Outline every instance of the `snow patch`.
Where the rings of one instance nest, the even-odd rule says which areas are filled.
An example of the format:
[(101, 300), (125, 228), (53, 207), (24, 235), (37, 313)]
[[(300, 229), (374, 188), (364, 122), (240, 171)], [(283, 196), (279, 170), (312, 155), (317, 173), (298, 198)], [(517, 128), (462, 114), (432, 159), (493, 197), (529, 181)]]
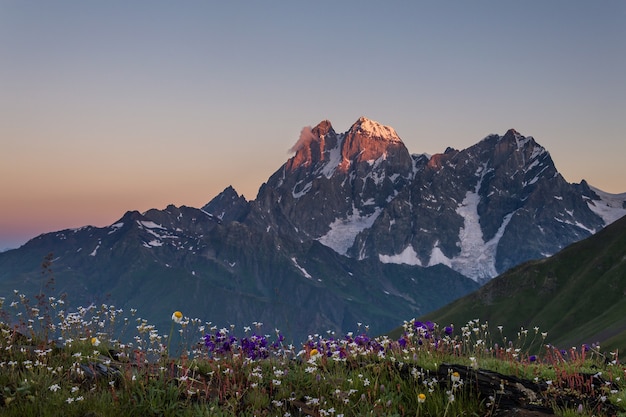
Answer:
[(449, 258), (443, 253), (438, 245), (439, 242), (436, 242), (431, 252), (430, 259), (427, 266), (433, 266), (438, 264), (442, 264), (452, 268), (452, 262), (450, 258)]
[(305, 184), (301, 191), (297, 192), (295, 191), (298, 186), (303, 181), (299, 181), (294, 187), (292, 191), (292, 194), (293, 198), (297, 199), (303, 196), (309, 192), (311, 190), (312, 186), (312, 182)]
[(553, 217), (554, 220), (561, 223), (578, 227), (579, 228), (585, 230), (591, 234), (594, 234), (596, 231), (593, 229), (588, 228), (588, 227), (581, 223), (577, 221), (575, 222), (567, 220), (556, 218), (558, 217)]
[(120, 229), (124, 226), (124, 223), (122, 222), (118, 222), (108, 227), (111, 229), (113, 229), (108, 232), (108, 234), (110, 234), (114, 233)]
[(587, 204), (592, 211), (603, 219), (605, 226), (613, 222), (626, 215), (626, 210), (625, 206), (626, 200), (626, 193), (614, 194), (610, 194), (592, 186), (589, 187), (601, 198), (598, 200), (588, 200)]
[(380, 262), (384, 263), (403, 264), (411, 265), (422, 266), (421, 262), (418, 256), (413, 247), (409, 244), (400, 254), (391, 255), (387, 255), (379, 254), (379, 258)]
[(382, 208), (376, 208), (372, 214), (363, 215), (353, 206), (351, 215), (343, 219), (339, 218), (335, 219), (330, 225), (330, 230), (323, 236), (317, 239), (319, 242), (340, 254), (345, 255), (350, 247), (354, 244), (354, 240), (359, 233), (364, 230), (371, 227), (376, 219), (381, 214)]
[(167, 229), (162, 226), (151, 221), (137, 221), (137, 222), (139, 225), (149, 229)]
[(538, 173), (537, 173), (535, 177), (529, 181), (528, 182), (524, 181), (523, 184), (524, 187), (535, 183), (539, 180), (542, 173), (548, 168), (550, 167), (546, 166)]
[(369, 199), (363, 202), (362, 204), (365, 205), (374, 205), (375, 203), (375, 202), (374, 198), (369, 198)]
[(142, 246), (149, 248), (155, 247), (159, 247), (163, 245), (164, 244), (160, 241), (155, 239), (148, 242), (144, 242), (144, 245)]
[(516, 132), (515, 134), (515, 138), (518, 150), (522, 150), (526, 144), (532, 140), (534, 140), (532, 136), (525, 137)]
[(305, 277), (309, 279), (313, 279), (313, 278), (304, 268), (299, 265), (296, 258), (294, 257), (291, 258), (291, 259), (297, 269), (301, 270), (300, 271)]
[(89, 256), (91, 256), (95, 257), (99, 248), (101, 244), (101, 241), (98, 241), (98, 243), (95, 249), (91, 252)]
[[(491, 240), (485, 243), (480, 223), (480, 218), (478, 214), (478, 205), (480, 201), (479, 192), (486, 172), (486, 163), (482, 168), (476, 171), (481, 174), (474, 191), (468, 191), (465, 198), (456, 211), (464, 220), (464, 224), (459, 233), (459, 238), (461, 253), (450, 260), (451, 268), (478, 282), (495, 277), (497, 273), (495, 266), (495, 258), (498, 244), (507, 226), (515, 212), (510, 213), (505, 216), (497, 232)], [(435, 255), (434, 260), (432, 255), (430, 265), (440, 256), (444, 258), (441, 263), (445, 263), (445, 255), (437, 253), (437, 246), (433, 250)]]
[(530, 160), (532, 160), (546, 153), (547, 151), (542, 146), (538, 146), (538, 145), (533, 148), (533, 151), (530, 157)]
[(339, 165), (342, 159), (341, 154), (341, 147), (344, 137), (344, 133), (338, 136), (337, 144), (334, 148), (330, 150), (328, 162), (324, 165), (320, 173), (329, 179), (331, 178)]
[(539, 161), (535, 159), (533, 162), (526, 167), (524, 169), (525, 172), (527, 172), (531, 170), (535, 167), (539, 165), (540, 165)]

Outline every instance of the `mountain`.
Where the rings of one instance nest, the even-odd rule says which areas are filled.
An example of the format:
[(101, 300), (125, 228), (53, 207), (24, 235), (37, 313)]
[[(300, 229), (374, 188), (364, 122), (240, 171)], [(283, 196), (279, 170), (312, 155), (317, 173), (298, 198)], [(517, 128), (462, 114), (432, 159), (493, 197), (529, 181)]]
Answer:
[[(355, 328), (358, 321), (369, 325), (372, 332), (379, 333), (397, 324), (401, 316), (422, 314), (478, 288), (475, 282), (443, 266), (427, 268), (383, 264), (375, 260), (356, 260), (342, 256), (316, 241), (295, 242), (270, 232), (253, 228), (236, 221), (226, 222), (197, 208), (168, 206), (165, 210), (150, 210), (145, 213), (128, 212), (117, 222), (105, 228), (88, 227), (45, 234), (33, 239), (19, 249), (0, 254), (0, 287), (3, 294), (11, 294), (15, 288), (33, 298), (42, 289), (49, 277), (42, 273), (40, 265), (48, 253), (54, 253), (51, 267), (55, 280), (54, 286), (45, 290), (46, 296), (66, 295), (71, 305), (112, 304), (127, 310), (135, 308), (140, 316), (161, 329), (168, 329), (172, 311), (181, 310), (188, 316), (210, 321), (221, 327), (234, 324), (241, 328), (255, 321), (265, 323), (271, 331), (278, 327), (288, 339), (302, 341), (308, 335), (328, 330), (340, 333)], [(229, 204), (242, 201), (235, 197)]]
[(603, 351), (626, 347), (626, 217), (623, 217), (589, 238), (571, 245), (549, 258), (527, 262), (512, 269), (490, 281), (477, 291), (423, 317), (441, 324), (454, 323), (461, 326), (476, 317), (495, 326), (502, 325), (506, 335), (512, 340), (521, 327), (532, 330), (535, 326), (548, 334), (547, 342), (563, 348), (599, 342)]
[(559, 174), (548, 152), (531, 137), (525, 137), (511, 128), (504, 136), (490, 135), (475, 145), (461, 151), (449, 148), (441, 155), (411, 155), (393, 129), (361, 117), (346, 133), (337, 134), (326, 120), (310, 130), (294, 149), (295, 154), (262, 185), (245, 222), (256, 227), (268, 227), (302, 241), (316, 240), (340, 254), (357, 259), (377, 259), (381, 262), (425, 266), (443, 264), (482, 284), (520, 262), (549, 256), (571, 243), (589, 236), (626, 213), (626, 194), (610, 195), (593, 188), (586, 183), (570, 184)]
[(442, 155), (411, 155), (394, 129), (361, 117), (344, 133), (336, 133), (328, 120), (302, 131), (291, 156), (260, 188), (256, 199), (248, 201), (230, 186), (201, 208), (167, 206), (164, 210), (132, 211), (107, 228), (86, 227), (41, 235), (16, 250), (0, 253), (0, 292), (9, 293), (15, 288), (33, 295), (42, 289), (41, 261), (52, 252), (56, 294), (67, 293), (72, 303), (109, 303), (126, 309), (135, 307), (147, 320), (167, 328), (171, 311), (178, 310), (220, 325), (247, 325), (256, 320), (278, 328), (297, 340), (317, 331), (352, 331), (356, 322), (368, 323), (372, 332), (381, 333), (409, 318), (422, 315), (469, 293), (507, 269), (531, 259), (542, 259), (596, 232), (626, 213), (626, 194), (610, 195), (583, 183), (569, 185), (557, 171), (548, 152), (531, 138), (510, 129), (504, 136), (490, 135), (465, 151), (448, 148)]

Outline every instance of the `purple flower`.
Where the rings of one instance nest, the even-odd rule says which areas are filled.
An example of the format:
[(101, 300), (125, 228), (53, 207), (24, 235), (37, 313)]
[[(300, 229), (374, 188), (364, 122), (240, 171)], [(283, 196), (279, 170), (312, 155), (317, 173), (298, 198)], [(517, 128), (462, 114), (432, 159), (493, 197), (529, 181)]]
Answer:
[(536, 355), (532, 355), (529, 357), (529, 361), (531, 362), (535, 362), (537, 360), (537, 356)]
[(427, 329), (427, 327), (420, 321), (415, 321), (414, 324), (414, 328), (416, 329), (420, 328)]
[(363, 334), (356, 336), (354, 340), (355, 343), (360, 346), (365, 346), (369, 344), (370, 340), (370, 339), (367, 335)]
[(452, 334), (454, 329), (453, 328), (452, 326), (446, 326), (444, 329), (444, 333), (448, 335), (451, 335)]

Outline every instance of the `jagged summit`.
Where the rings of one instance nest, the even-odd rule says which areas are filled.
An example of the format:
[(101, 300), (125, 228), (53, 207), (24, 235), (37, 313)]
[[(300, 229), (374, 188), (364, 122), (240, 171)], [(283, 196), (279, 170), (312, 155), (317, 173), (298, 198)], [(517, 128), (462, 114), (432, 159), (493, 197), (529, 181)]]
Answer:
[(385, 126), (364, 117), (360, 117), (343, 136), (343, 142), (341, 145), (341, 162), (338, 169), (345, 172), (361, 163), (365, 162), (371, 165), (378, 160), (393, 160), (403, 166), (401, 174), (406, 175), (405, 170), (412, 165), (409, 153), (404, 144), (398, 136), (393, 128)]
[(319, 123), (312, 129), (312, 133), (319, 138), (325, 136), (329, 134), (335, 134), (335, 132), (330, 121), (326, 119)]
[(359, 134), (392, 142), (402, 142), (398, 135), (392, 127), (386, 126), (362, 116), (352, 125), (352, 126), (347, 133)]
[(360, 117), (350, 128), (347, 132), (340, 134), (335, 132), (330, 121), (324, 120), (312, 128), (308, 126), (302, 129), (299, 139), (289, 150), (296, 153), (286, 164), (287, 173), (302, 167), (306, 168), (315, 167), (323, 163), (326, 167), (325, 171), (328, 177), (337, 170), (345, 173), (352, 167), (362, 162), (372, 163), (380, 158), (386, 159), (388, 155), (402, 154), (403, 163), (410, 162), (410, 157), (406, 148), (394, 129), (364, 117)]
[(222, 221), (237, 221), (244, 217), (249, 212), (249, 204), (243, 195), (239, 195), (232, 186), (228, 186), (217, 196), (204, 206), (201, 209), (201, 210), (214, 216)]
[(526, 144), (530, 144), (534, 147), (543, 148), (537, 144), (532, 136), (525, 136), (516, 130), (514, 129), (509, 129), (501, 138), (500, 136), (500, 141), (515, 143), (518, 149), (522, 149)]

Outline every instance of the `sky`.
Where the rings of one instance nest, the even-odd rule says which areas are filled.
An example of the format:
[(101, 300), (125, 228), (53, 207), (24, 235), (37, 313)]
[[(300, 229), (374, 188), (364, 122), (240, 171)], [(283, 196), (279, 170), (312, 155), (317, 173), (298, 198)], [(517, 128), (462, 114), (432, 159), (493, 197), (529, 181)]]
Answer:
[(411, 153), (441, 153), (449, 146), (463, 150), (492, 133), (503, 134), (511, 127), (546, 147), (567, 182), (587, 182), (610, 193), (626, 192), (626, 2), (620, 0), (592, 1), (565, 0), (491, 1), (236, 1), (58, 1), (0, 0), (0, 249), (13, 248), (42, 233), (90, 225), (102, 227), (116, 222), (128, 210), (164, 209), (168, 204), (201, 207), (230, 184), (248, 199), (254, 199), (258, 189), (286, 160), (303, 127), (328, 119), (338, 133), (347, 131), (361, 115), (394, 128)]

